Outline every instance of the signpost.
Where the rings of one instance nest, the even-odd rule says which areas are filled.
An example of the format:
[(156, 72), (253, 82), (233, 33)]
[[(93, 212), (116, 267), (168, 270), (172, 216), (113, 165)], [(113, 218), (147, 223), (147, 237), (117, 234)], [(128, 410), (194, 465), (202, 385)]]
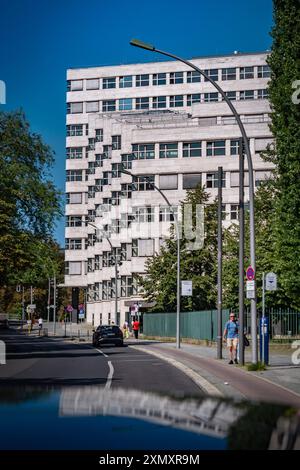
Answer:
[(186, 280), (182, 280), (181, 283), (181, 295), (184, 296), (191, 296), (193, 295), (192, 290), (192, 281)]

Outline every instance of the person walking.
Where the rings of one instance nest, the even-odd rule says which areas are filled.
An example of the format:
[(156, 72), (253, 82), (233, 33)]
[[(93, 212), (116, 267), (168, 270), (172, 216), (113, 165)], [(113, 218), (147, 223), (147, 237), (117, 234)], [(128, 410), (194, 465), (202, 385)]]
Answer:
[(123, 334), (126, 339), (130, 338), (129, 337), (129, 325), (127, 321), (125, 321), (123, 325)]
[(238, 323), (236, 319), (235, 314), (231, 312), (229, 317), (229, 321), (226, 322), (223, 334), (223, 340), (227, 342), (227, 346), (229, 351), (230, 361), (229, 359), (229, 364), (238, 363), (237, 357), (238, 335), (239, 334), (238, 327)]
[(43, 326), (43, 318), (40, 316), (38, 320), (39, 335), (39, 337), (42, 330)]
[(133, 323), (133, 330), (135, 338), (136, 339), (138, 339), (138, 335), (140, 326), (140, 322), (138, 320), (134, 320)]

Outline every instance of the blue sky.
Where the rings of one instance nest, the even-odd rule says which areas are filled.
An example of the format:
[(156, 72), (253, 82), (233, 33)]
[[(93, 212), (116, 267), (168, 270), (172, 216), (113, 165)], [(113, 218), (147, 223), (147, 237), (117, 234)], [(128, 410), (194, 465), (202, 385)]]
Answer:
[[(137, 38), (154, 44), (161, 49), (189, 58), (195, 56), (231, 53), (235, 50), (246, 52), (266, 50), (271, 48), (270, 30), (272, 25), (272, 0), (152, 0), (148, 2), (144, 0), (0, 0), (0, 79), (5, 81), (7, 89), (7, 105), (0, 105), (0, 110), (23, 109), (34, 131), (40, 133), (45, 141), (54, 149), (56, 156), (53, 178), (59, 188), (64, 191), (65, 163), (65, 86), (66, 69), (72, 67), (143, 62), (158, 60), (156, 55), (128, 45), (131, 38)], [(64, 238), (64, 221), (60, 220), (55, 231), (56, 238), (63, 246)]]

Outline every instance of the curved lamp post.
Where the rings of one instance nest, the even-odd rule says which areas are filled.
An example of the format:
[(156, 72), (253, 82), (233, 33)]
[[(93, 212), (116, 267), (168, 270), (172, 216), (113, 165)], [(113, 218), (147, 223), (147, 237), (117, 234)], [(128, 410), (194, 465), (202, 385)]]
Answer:
[[(210, 82), (218, 91), (222, 96), (224, 100), (227, 104), (235, 117), (241, 133), (244, 147), (247, 158), (249, 175), (249, 195), (250, 229), (250, 256), (251, 264), (255, 273), (256, 267), (255, 242), (255, 229), (254, 206), (254, 189), (253, 168), (252, 159), (246, 132), (240, 117), (232, 103), (228, 98), (222, 88), (202, 70), (191, 62), (186, 60), (171, 53), (157, 49), (154, 45), (143, 42), (133, 38), (130, 42), (131, 45), (167, 56), (179, 61), (185, 64), (204, 76), (206, 80)], [(257, 322), (256, 299), (256, 286), (255, 288), (254, 299), (251, 299), (251, 321), (252, 343), (252, 362), (256, 364), (258, 359), (257, 342)]]
[[(116, 253), (113, 257), (114, 264), (115, 270), (115, 323), (117, 326), (117, 321), (118, 303), (118, 280), (117, 282), (118, 274), (117, 256)], [(101, 234), (108, 242), (113, 254), (113, 246), (110, 240), (106, 234), (102, 231)], [(97, 230), (100, 230), (96, 225), (90, 222), (87, 222), (87, 224), (92, 226), (93, 227)]]
[[(159, 192), (167, 204), (173, 216), (175, 226), (177, 242), (177, 299), (176, 320), (176, 348), (180, 349), (180, 241), (178, 221), (178, 217), (168, 199), (162, 191), (148, 177), (143, 175), (143, 179), (147, 181), (151, 186)], [(120, 172), (129, 175), (133, 178), (138, 175), (133, 174), (129, 171), (124, 169), (120, 169)]]

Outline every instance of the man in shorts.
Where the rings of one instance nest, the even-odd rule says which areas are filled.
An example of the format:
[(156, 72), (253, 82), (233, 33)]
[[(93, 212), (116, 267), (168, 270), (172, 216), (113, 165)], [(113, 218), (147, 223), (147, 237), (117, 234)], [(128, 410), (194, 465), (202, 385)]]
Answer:
[(225, 327), (223, 334), (223, 337), (224, 341), (227, 341), (227, 346), (229, 350), (230, 356), (229, 364), (238, 363), (237, 358), (238, 334), (239, 336), (238, 329), (238, 324), (234, 313), (232, 311), (230, 314), (229, 321), (226, 322)]

